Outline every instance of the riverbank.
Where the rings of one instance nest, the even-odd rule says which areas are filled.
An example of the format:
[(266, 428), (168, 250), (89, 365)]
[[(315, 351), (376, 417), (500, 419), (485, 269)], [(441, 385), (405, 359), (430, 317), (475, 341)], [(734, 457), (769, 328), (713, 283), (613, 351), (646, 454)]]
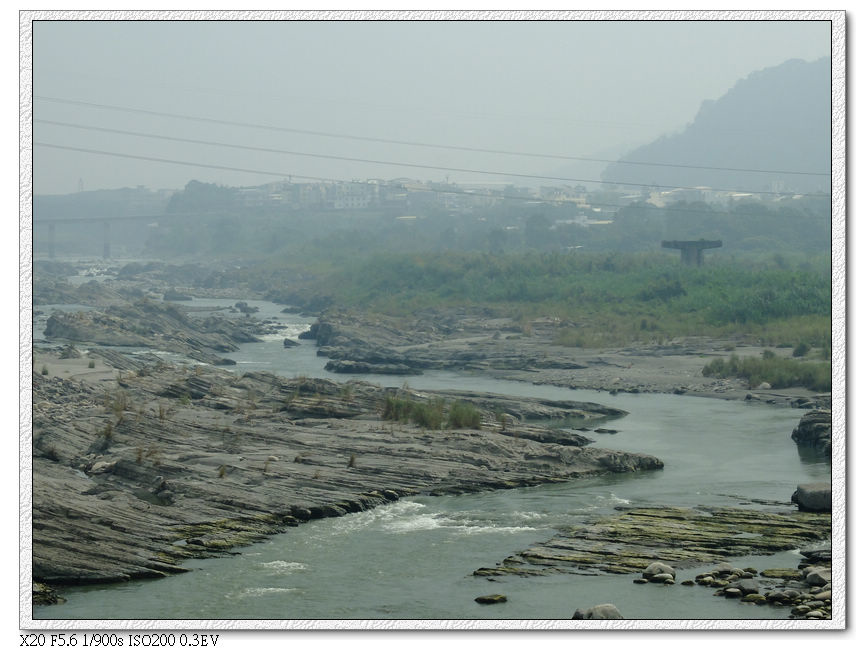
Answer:
[[(333, 309), (321, 315), (308, 334), (320, 347), (319, 354), (331, 359), (327, 367), (334, 372), (380, 372), (386, 374), (419, 374), (427, 370), (469, 370), (496, 378), (576, 389), (587, 389), (615, 393), (665, 393), (750, 401), (806, 408), (829, 407), (830, 396), (800, 387), (779, 389), (766, 385), (751, 387), (744, 379), (706, 377), (702, 370), (712, 359), (727, 358), (731, 355), (759, 357), (765, 349), (732, 340), (719, 340), (702, 337), (681, 338), (660, 344), (637, 344), (618, 348), (594, 349), (556, 345), (556, 336), (562, 324), (552, 319), (538, 319), (522, 323), (509, 319), (466, 310), (452, 310), (419, 314), (408, 320)], [(774, 353), (784, 358), (791, 357), (792, 349), (778, 348)]]

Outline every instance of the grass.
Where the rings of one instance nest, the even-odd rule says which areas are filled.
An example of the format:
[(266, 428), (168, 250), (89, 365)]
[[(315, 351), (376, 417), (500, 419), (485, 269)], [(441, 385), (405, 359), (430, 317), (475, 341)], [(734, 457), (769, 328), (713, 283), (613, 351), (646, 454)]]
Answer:
[(481, 412), (473, 406), (465, 402), (458, 401), (447, 407), (443, 399), (437, 398), (427, 402), (417, 401), (397, 396), (387, 396), (381, 417), (386, 420), (407, 423), (411, 422), (421, 427), (433, 430), (440, 430), (445, 423), (448, 428), (455, 429), (470, 428), (481, 429)]
[(471, 404), (457, 400), (449, 409), (447, 424), (449, 428), (458, 429), (467, 429), (465, 428), (477, 429), (481, 429), (481, 414), (479, 410)]
[(709, 377), (735, 377), (747, 380), (752, 389), (765, 381), (774, 388), (783, 388), (797, 386), (804, 387), (817, 392), (831, 392), (831, 365), (827, 362), (809, 362), (779, 357), (767, 349), (761, 357), (740, 358), (732, 354), (728, 360), (715, 359), (703, 368), (702, 375)]
[(333, 298), (334, 303), (395, 316), (407, 316), (422, 310), (473, 307), (492, 310), (519, 323), (526, 335), (531, 333), (531, 321), (540, 317), (555, 317), (566, 323), (556, 337), (559, 345), (587, 347), (628, 344), (632, 342), (662, 343), (681, 336), (742, 337), (760, 345), (806, 345), (828, 349), (831, 303), (831, 279), (828, 257), (805, 265), (777, 264), (762, 258), (716, 260), (701, 267), (687, 267), (668, 255), (627, 253), (615, 254), (516, 253), (496, 254), (453, 252), (379, 255), (351, 264), (319, 280), (316, 290)]

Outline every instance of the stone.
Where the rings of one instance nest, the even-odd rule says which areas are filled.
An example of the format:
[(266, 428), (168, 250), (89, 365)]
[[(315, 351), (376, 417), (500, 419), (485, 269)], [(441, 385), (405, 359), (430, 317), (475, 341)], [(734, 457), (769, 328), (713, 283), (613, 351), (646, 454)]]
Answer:
[(286, 348), (291, 348), (299, 346), (300, 344), (299, 342), (292, 339), (286, 338), (284, 338), (283, 342), (283, 346)]
[(495, 604), (507, 602), (506, 596), (499, 594), (492, 594), (488, 595), (475, 597), (475, 601), (481, 604)]
[(799, 447), (811, 447), (826, 455), (831, 455), (832, 429), (832, 422), (831, 409), (817, 409), (808, 412), (801, 419), (798, 426), (794, 429), (791, 436)]
[(601, 604), (589, 608), (585, 610), (581, 609), (577, 609), (573, 615), (572, 620), (621, 620), (625, 618), (614, 604)]
[(831, 512), (832, 506), (831, 484), (827, 482), (818, 482), (798, 485), (796, 490), (791, 497), (791, 501), (798, 505), (800, 511), (817, 512)]
[(672, 575), (668, 573), (659, 573), (652, 575), (648, 578), (650, 582), (655, 583), (662, 583), (668, 580), (672, 580), (674, 579)]
[(643, 570), (642, 575), (645, 578), (651, 580), (653, 575), (662, 574), (668, 574), (669, 577), (675, 578), (676, 572), (674, 568), (661, 562), (656, 561), (651, 563)]
[(722, 574), (732, 574), (736, 569), (730, 564), (726, 562), (721, 562), (713, 568), (712, 572), (719, 575)]
[(791, 613), (796, 616), (803, 616), (812, 610), (806, 605), (799, 605), (792, 608)]
[(767, 601), (766, 597), (760, 594), (755, 594), (754, 593), (750, 594), (744, 595), (743, 602), (759, 604), (765, 604)]
[(806, 573), (805, 578), (806, 584), (817, 586), (823, 586), (830, 582), (831, 582), (831, 569), (827, 568), (818, 568)]
[(754, 579), (741, 579), (736, 583), (736, 587), (745, 595), (760, 593), (760, 587), (758, 582)]
[(743, 592), (737, 588), (729, 587), (724, 590), (724, 596), (728, 598), (741, 598)]
[(831, 601), (831, 591), (823, 591), (812, 596), (815, 600), (826, 601)]

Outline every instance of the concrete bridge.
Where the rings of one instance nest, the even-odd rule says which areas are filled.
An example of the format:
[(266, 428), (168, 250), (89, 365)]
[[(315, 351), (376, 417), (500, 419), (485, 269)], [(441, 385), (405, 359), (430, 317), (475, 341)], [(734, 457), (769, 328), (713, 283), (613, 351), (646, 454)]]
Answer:
[(103, 258), (109, 260), (111, 252), (111, 223), (128, 222), (134, 222), (157, 223), (168, 220), (176, 221), (180, 219), (189, 218), (218, 217), (227, 215), (220, 213), (207, 214), (199, 213), (165, 213), (156, 215), (106, 216), (59, 218), (33, 218), (33, 228), (44, 225), (48, 227), (48, 250), (50, 259), (55, 259), (55, 249), (54, 245), (56, 228), (58, 224), (64, 225), (81, 224), (102, 224)]
[(681, 240), (664, 241), (660, 242), (663, 248), (679, 249), (681, 252), (681, 260), (683, 264), (695, 266), (700, 266), (703, 262), (703, 249), (718, 248), (722, 246), (722, 240), (702, 240), (680, 241)]

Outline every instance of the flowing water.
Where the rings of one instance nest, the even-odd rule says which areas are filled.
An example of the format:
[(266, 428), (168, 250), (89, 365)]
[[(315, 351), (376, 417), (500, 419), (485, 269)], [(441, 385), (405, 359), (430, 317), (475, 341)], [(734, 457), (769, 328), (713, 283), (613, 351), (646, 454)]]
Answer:
[[(617, 430), (616, 434), (589, 433), (598, 446), (653, 454), (666, 462), (663, 471), (599, 477), (567, 483), (455, 496), (407, 498), (374, 510), (310, 522), (240, 551), (237, 556), (187, 562), (191, 572), (161, 580), (68, 589), (64, 605), (35, 608), (34, 618), (71, 619), (568, 619), (576, 608), (614, 602), (628, 619), (714, 619), (787, 618), (788, 609), (751, 606), (712, 596), (712, 589), (631, 584), (633, 576), (590, 576), (506, 577), (493, 580), (471, 576), (475, 568), (493, 566), (509, 555), (555, 535), (558, 526), (570, 526), (623, 505), (742, 506), (760, 509), (759, 501), (788, 503), (796, 483), (829, 480), (830, 466), (824, 459), (799, 451), (789, 436), (803, 412), (793, 409), (715, 399), (653, 394), (618, 394), (540, 386), (453, 372), (432, 372), (407, 379), (417, 389), (465, 389), (550, 398), (593, 401), (627, 410), (629, 415), (604, 425)], [(295, 338), (313, 319), (281, 313), (278, 306), (258, 301), (246, 301), (261, 310), (256, 316), (277, 318), (285, 330), (258, 343), (244, 344), (234, 355), (235, 371), (266, 370), (287, 376), (329, 377), (341, 381), (350, 377), (327, 374), (311, 340), (293, 348), (283, 348), (283, 337)], [(796, 567), (798, 555), (792, 552), (776, 556), (741, 558), (739, 566)], [(508, 603), (491, 606), (478, 605), (473, 598), (490, 593), (505, 593)], [(405, 377), (361, 377), (383, 385), (403, 385)], [(195, 300), (192, 306), (228, 306), (235, 301)], [(702, 571), (704, 567), (678, 572), (679, 582)]]

